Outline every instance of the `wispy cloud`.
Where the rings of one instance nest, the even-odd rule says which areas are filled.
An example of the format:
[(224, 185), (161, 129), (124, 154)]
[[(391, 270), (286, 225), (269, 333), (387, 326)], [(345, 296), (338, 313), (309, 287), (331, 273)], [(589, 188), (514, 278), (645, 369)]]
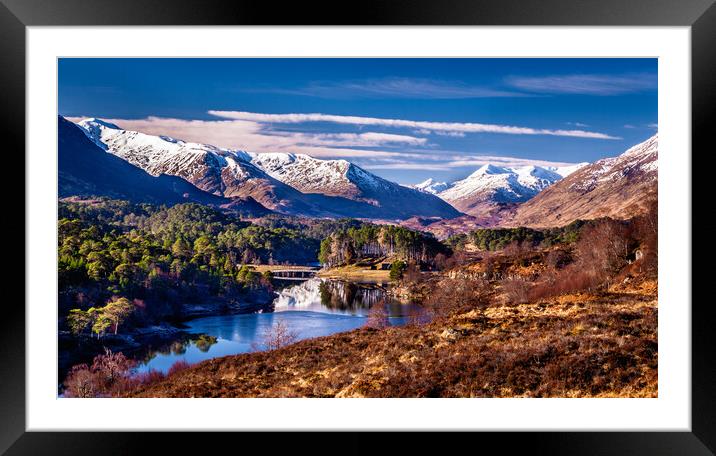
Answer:
[(589, 74), (560, 75), (533, 77), (524, 77), (518, 76), (508, 77), (505, 82), (512, 87), (529, 92), (541, 94), (577, 94), (614, 96), (657, 89), (657, 75), (652, 73), (639, 73), (637, 74), (611, 75)]
[(522, 97), (531, 95), (508, 89), (470, 85), (460, 81), (448, 81), (414, 78), (381, 78), (360, 80), (331, 82), (327, 81), (316, 81), (305, 86), (293, 89), (279, 88), (253, 89), (259, 91), (335, 99), (368, 98), (401, 98), (424, 99), (454, 99), (500, 97)]
[(209, 114), (222, 118), (272, 124), (294, 124), (310, 122), (323, 122), (363, 126), (377, 126), (395, 128), (407, 128), (435, 132), (470, 133), (494, 133), (524, 135), (547, 135), (602, 139), (621, 139), (604, 133), (581, 130), (545, 129), (492, 124), (421, 121), (353, 116), (335, 115), (316, 113), (267, 114), (238, 111), (224, 111), (210, 110)]
[[(246, 150), (259, 153), (274, 152), (300, 153), (323, 158), (361, 158), (410, 157), (419, 155), (393, 150), (357, 149), (359, 147), (366, 147), (423, 146), (427, 144), (427, 139), (412, 136), (370, 132), (356, 134), (350, 133), (302, 133), (267, 130), (264, 125), (258, 122), (238, 120), (189, 120), (151, 116), (143, 119), (129, 119), (113, 118), (105, 120), (127, 130), (136, 131), (157, 136), (168, 136), (190, 142), (213, 145), (221, 148)], [(79, 122), (84, 117), (67, 117), (70, 121)]]
[(423, 170), (448, 171), (461, 168), (467, 168), (471, 169), (488, 164), (509, 167), (538, 166), (543, 167), (556, 167), (573, 165), (574, 163), (557, 162), (551, 161), (529, 159), (505, 156), (479, 156), (473, 155), (451, 160), (443, 161), (430, 161), (422, 163), (417, 163), (400, 160), (390, 159), (386, 159), (376, 163), (365, 163), (361, 165), (368, 169), (388, 169)]
[(276, 131), (270, 133), (271, 136), (288, 138), (299, 145), (314, 145), (348, 147), (377, 147), (397, 145), (404, 145), (421, 146), (427, 144), (428, 139), (424, 138), (404, 135), (370, 132), (355, 134), (357, 133), (319, 133), (315, 134), (307, 133), (283, 132)]
[(482, 166), (487, 164), (491, 164), (508, 167), (536, 166), (545, 167), (557, 167), (573, 165), (574, 163), (559, 162), (504, 156), (490, 156), (475, 155), (456, 160), (450, 161), (445, 165), (453, 168), (462, 167), (469, 167)]
[(623, 128), (628, 129), (657, 129), (658, 125), (655, 123), (648, 123), (646, 124), (625, 124), (624, 123)]

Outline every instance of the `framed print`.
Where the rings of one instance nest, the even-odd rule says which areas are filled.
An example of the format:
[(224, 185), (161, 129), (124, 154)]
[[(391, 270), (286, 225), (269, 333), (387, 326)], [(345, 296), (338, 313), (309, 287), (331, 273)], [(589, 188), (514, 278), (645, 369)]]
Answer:
[[(313, 8), (272, 8), (246, 3), (150, 2), (5, 2), (1, 11), (6, 99), (3, 120), (25, 162), (6, 166), (25, 169), (25, 307), (7, 305), (3, 326), (4, 365), (2, 447), (8, 454), (140, 451), (149, 439), (191, 453), (207, 448), (203, 436), (150, 431), (363, 431), (331, 437), (362, 452), (376, 444), (365, 431), (481, 431), (480, 437), (498, 443), (514, 431), (514, 453), (538, 447), (549, 453), (712, 454), (716, 450), (711, 331), (714, 316), (707, 300), (692, 298), (692, 283), (707, 270), (692, 265), (692, 218), (697, 182), (694, 150), (705, 148), (713, 95), (715, 8), (708, 0), (675, 4), (534, 2), (369, 2), (350, 14), (312, 15)], [(290, 451), (305, 433), (275, 442)], [(407, 446), (423, 447), (423, 434), (411, 434)], [(231, 446), (232, 433), (217, 434)]]

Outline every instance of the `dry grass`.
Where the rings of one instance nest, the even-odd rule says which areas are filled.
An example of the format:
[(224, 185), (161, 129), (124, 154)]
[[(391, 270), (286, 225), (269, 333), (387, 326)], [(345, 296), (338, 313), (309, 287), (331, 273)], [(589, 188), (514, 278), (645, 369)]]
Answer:
[(368, 267), (352, 265), (347, 266), (337, 267), (319, 271), (317, 275), (319, 277), (340, 279), (349, 280), (366, 283), (385, 283), (390, 281), (389, 270), (379, 270), (381, 269), (372, 270)]
[(657, 304), (655, 282), (646, 282), (616, 290), (594, 294), (576, 293), (518, 305), (496, 305), (459, 312), (428, 324), (378, 329), (368, 328), (300, 342), (277, 350), (226, 357), (203, 362), (162, 381), (136, 390), (132, 395), (147, 397), (651, 397), (657, 397)]

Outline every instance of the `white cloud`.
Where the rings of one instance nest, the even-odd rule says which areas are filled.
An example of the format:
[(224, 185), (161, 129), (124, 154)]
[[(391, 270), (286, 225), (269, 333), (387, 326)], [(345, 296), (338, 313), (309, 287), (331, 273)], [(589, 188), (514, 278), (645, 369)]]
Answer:
[(315, 145), (350, 147), (374, 147), (388, 145), (397, 145), (402, 144), (406, 145), (419, 146), (427, 144), (427, 138), (421, 138), (412, 136), (371, 132), (357, 134), (353, 133), (320, 133), (316, 134), (304, 133), (282, 132), (271, 132), (271, 136), (277, 136), (292, 139), (296, 144)]
[(552, 167), (561, 167), (573, 165), (575, 163), (558, 162), (542, 160), (538, 160), (504, 156), (470, 156), (458, 158), (454, 156), (448, 157), (448, 161), (427, 162), (417, 163), (391, 159), (386, 159), (376, 163), (367, 163), (361, 164), (364, 168), (371, 169), (378, 169), (433, 170), (447, 171), (457, 168), (474, 168), (489, 164), (507, 167), (520, 167), (529, 166)]
[(209, 114), (222, 118), (263, 123), (274, 123), (293, 124), (309, 122), (323, 122), (364, 126), (378, 126), (396, 128), (410, 128), (416, 130), (423, 130), (435, 132), (472, 133), (495, 133), (525, 135), (547, 135), (603, 139), (621, 139), (602, 133), (579, 130), (554, 130), (491, 124), (475, 123), (441, 122), (424, 121), (336, 115), (317, 113), (268, 114), (239, 111), (224, 111), (210, 110)]
[(402, 163), (370, 163), (366, 164), (361, 162), (360, 166), (366, 169), (383, 170), (420, 170), (441, 171), (445, 171), (453, 169), (453, 167), (438, 163), (411, 163), (406, 162)]
[(471, 156), (465, 158), (448, 162), (445, 165), (452, 168), (463, 167), (478, 167), (487, 164), (492, 164), (507, 167), (537, 166), (544, 167), (560, 167), (573, 165), (576, 163), (555, 162), (551, 161), (528, 159), (514, 157), (498, 156)]
[(314, 82), (304, 87), (293, 89), (281, 89), (271, 88), (260, 91), (336, 99), (367, 98), (397, 98), (430, 99), (455, 99), (497, 97), (517, 97), (530, 96), (523, 93), (509, 90), (469, 85), (459, 81), (445, 81), (429, 79), (411, 78), (384, 78), (380, 79), (372, 79), (332, 82)]
[(657, 76), (653, 73), (640, 73), (636, 74), (612, 75), (588, 74), (561, 75), (538, 77), (510, 77), (506, 79), (506, 83), (513, 87), (530, 92), (544, 94), (570, 94), (603, 95), (609, 96), (653, 90), (657, 88)]

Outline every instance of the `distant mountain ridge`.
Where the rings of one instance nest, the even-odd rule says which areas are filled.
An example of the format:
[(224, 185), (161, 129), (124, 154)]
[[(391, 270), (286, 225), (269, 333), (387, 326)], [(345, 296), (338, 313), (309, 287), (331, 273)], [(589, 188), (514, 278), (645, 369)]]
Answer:
[(541, 167), (537, 166), (505, 167), (489, 164), (483, 165), (466, 178), (452, 183), (440, 182), (429, 179), (414, 186), (418, 190), (436, 195), (464, 213), (479, 217), (492, 217), (497, 212), (502, 212), (528, 200), (549, 186), (560, 180), (565, 176), (586, 165), (587, 162), (563, 167)]
[(446, 182), (440, 182), (436, 181), (432, 178), (428, 178), (428, 179), (420, 183), (413, 185), (412, 188), (436, 195), (445, 190), (451, 187), (453, 185)]
[(251, 197), (270, 209), (289, 214), (316, 216), (346, 216), (360, 218), (403, 219), (415, 216), (450, 218), (461, 215), (458, 211), (444, 201), (434, 196), (390, 182), (344, 160), (322, 160), (299, 154), (274, 153), (260, 154), (237, 150), (224, 149), (205, 144), (191, 143), (168, 137), (148, 135), (140, 132), (124, 130), (115, 125), (96, 119), (85, 119), (77, 123), (89, 138), (108, 152), (133, 164), (156, 176), (164, 174), (181, 177), (202, 190), (225, 197)]

